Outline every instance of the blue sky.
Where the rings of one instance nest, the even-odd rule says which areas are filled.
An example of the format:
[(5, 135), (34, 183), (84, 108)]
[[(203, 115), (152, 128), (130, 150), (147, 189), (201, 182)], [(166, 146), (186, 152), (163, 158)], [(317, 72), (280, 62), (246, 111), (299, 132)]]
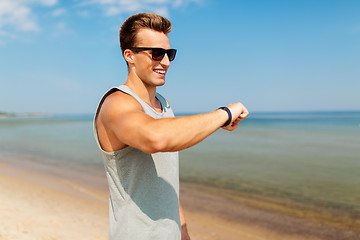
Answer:
[(158, 91), (168, 98), (176, 112), (205, 112), (230, 103), (240, 101), (246, 105), (250, 112), (275, 111), (360, 110), (360, 1), (308, 0), (281, 1), (239, 0), (235, 1), (205, 0), (33, 0), (0, 0), (0, 111), (14, 112), (75, 113), (93, 113), (102, 94), (110, 87), (124, 83), (127, 75), (126, 65), (122, 58), (118, 40), (118, 30), (124, 20), (136, 12), (149, 11), (159, 13), (169, 18), (173, 24), (170, 40), (172, 47), (178, 49), (178, 54), (168, 73), (165, 85)]

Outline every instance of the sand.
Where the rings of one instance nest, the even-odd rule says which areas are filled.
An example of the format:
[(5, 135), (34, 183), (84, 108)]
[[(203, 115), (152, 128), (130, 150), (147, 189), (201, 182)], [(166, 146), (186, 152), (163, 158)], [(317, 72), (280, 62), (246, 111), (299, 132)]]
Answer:
[[(25, 161), (0, 155), (0, 240), (24, 240), (31, 239), (38, 240), (85, 239), (89, 240), (96, 239), (107, 239), (108, 225), (108, 194), (105, 176), (98, 172), (91, 175), (85, 174), (80, 177), (75, 174), (80, 169), (73, 166), (68, 169), (56, 167), (51, 170), (40, 162), (34, 161)], [(181, 183), (180, 197), (184, 210), (190, 235), (193, 240), (277, 240), (281, 239), (292, 240), (300, 240), (305, 239), (309, 240), (328, 239), (320, 235), (304, 233), (300, 225), (307, 227), (307, 223), (300, 219), (291, 218), (251, 207), (232, 198), (225, 192), (207, 187), (189, 183)], [(287, 223), (284, 228), (277, 227), (283, 220)], [(329, 228), (322, 226), (317, 226), (324, 231)]]

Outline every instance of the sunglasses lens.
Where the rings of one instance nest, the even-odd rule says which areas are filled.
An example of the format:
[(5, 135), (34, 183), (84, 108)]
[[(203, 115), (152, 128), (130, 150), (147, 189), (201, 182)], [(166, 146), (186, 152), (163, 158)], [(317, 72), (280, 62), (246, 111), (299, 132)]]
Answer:
[(176, 50), (175, 49), (172, 49), (168, 50), (168, 54), (167, 52), (169, 59), (169, 61), (173, 61), (175, 58), (176, 54)]
[(152, 59), (156, 61), (161, 61), (164, 57), (166, 53), (167, 53), (169, 60), (169, 61), (173, 61), (175, 57), (176, 53), (176, 49), (171, 49), (167, 50), (160, 48), (155, 48), (150, 50), (152, 50)]
[(161, 49), (153, 49), (152, 52), (152, 58), (157, 61), (161, 61), (165, 54), (165, 50)]

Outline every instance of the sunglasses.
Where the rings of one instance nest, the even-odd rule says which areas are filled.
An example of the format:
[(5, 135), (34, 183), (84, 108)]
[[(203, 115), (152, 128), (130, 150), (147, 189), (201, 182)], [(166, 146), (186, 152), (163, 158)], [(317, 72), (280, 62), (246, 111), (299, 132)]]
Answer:
[(141, 51), (151, 50), (152, 52), (152, 59), (156, 61), (160, 61), (164, 58), (165, 54), (167, 54), (169, 59), (169, 61), (173, 61), (175, 58), (177, 50), (175, 49), (167, 49), (159, 48), (141, 47), (131, 47), (133, 48), (128, 48), (132, 51), (136, 53), (137, 53)]

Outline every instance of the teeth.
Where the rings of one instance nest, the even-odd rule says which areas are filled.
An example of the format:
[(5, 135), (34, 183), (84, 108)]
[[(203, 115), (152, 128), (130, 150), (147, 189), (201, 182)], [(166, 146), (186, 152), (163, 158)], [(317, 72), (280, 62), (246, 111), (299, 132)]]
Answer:
[(167, 72), (164, 70), (153, 70), (156, 72), (161, 74), (165, 74)]

